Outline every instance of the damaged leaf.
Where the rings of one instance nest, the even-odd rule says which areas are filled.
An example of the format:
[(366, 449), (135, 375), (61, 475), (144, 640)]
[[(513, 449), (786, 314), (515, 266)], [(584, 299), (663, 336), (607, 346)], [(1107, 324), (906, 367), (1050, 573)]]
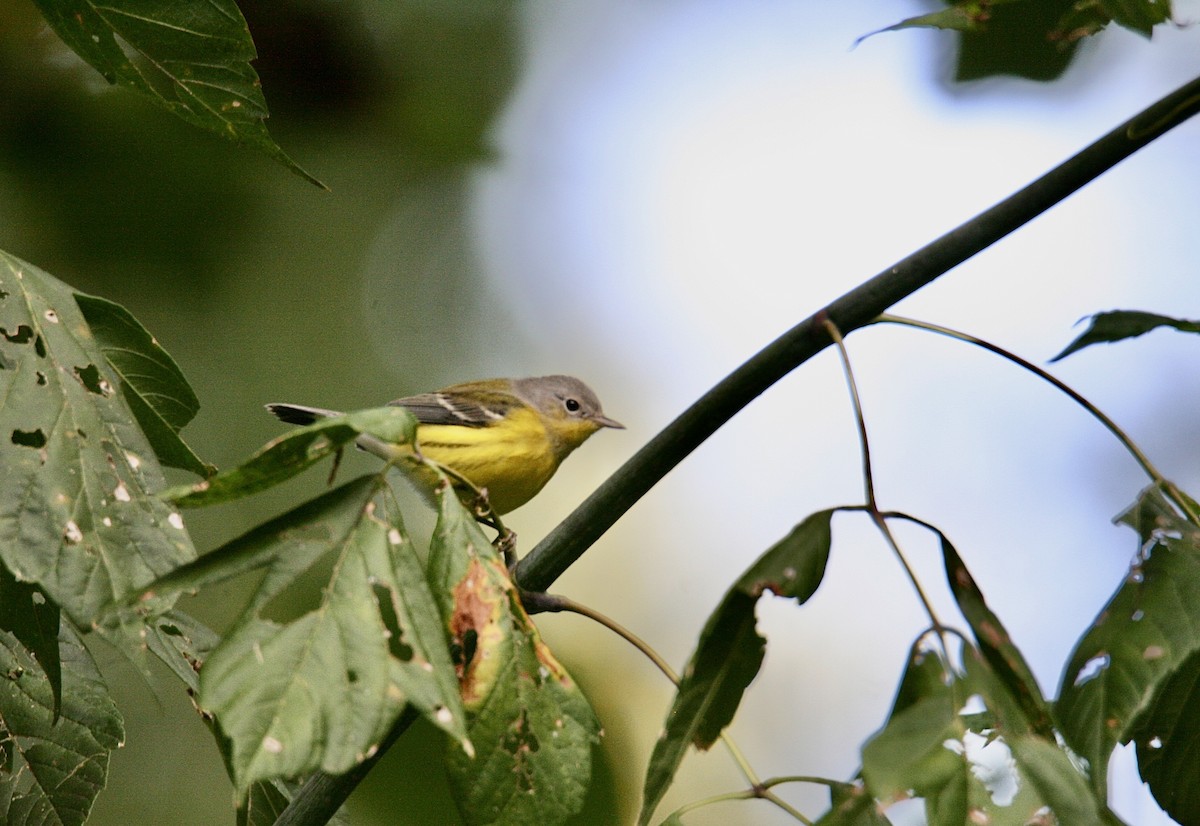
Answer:
[[(266, 575), (233, 630), (208, 656), (200, 672), (199, 706), (213, 714), (229, 746), (229, 762), (237, 789), (244, 793), (254, 782), (300, 775), (320, 769), (331, 774), (344, 773), (371, 755), (408, 702), (467, 749), (466, 725), (438, 612), (412, 545), (398, 521), (378, 517), (374, 497), (382, 480), (379, 476), (357, 479), (239, 538), (155, 585), (164, 591), (207, 584), (253, 568), (267, 567)], [(316, 607), (286, 624), (265, 618), (264, 611), (298, 576), (327, 554), (333, 557), (333, 574)]]
[(154, 450), (138, 426), (121, 390), (122, 382), (92, 334), (69, 286), (24, 262), (0, 252), (0, 394), (5, 400), (0, 410), (0, 558), (17, 581), (34, 583), (80, 627), (91, 627), (105, 606), (195, 556), (180, 516), (156, 495), (165, 485)]
[(216, 471), (214, 467), (202, 461), (178, 435), (179, 431), (194, 418), (199, 409), (199, 401), (177, 364), (152, 336), (124, 307), (99, 297), (75, 293), (75, 300), (111, 367), (121, 379), (121, 389), (142, 430), (149, 440), (160, 463), (208, 477)]
[(809, 516), (786, 537), (763, 554), (735, 583), (705, 624), (696, 649), (683, 674), (663, 732), (655, 746), (648, 769), (639, 824), (647, 824), (671, 782), (690, 744), (704, 750), (711, 746), (735, 714), (745, 690), (757, 674), (764, 656), (766, 640), (756, 631), (755, 606), (765, 591), (804, 603), (814, 594), (823, 578), (831, 543), (831, 520), (835, 510), (830, 509)]
[(591, 780), (592, 750), (599, 737), (599, 727), (589, 703), (563, 667), (548, 650), (525, 610), (500, 558), (448, 484), (441, 487), (439, 521), (431, 547), (429, 575), (451, 638), (451, 649), (469, 722), (468, 733), (479, 752), (474, 755), (453, 747), (446, 758), (450, 779), (463, 819), (470, 824), (531, 823), (547, 826), (562, 823), (581, 810)]
[[(1200, 624), (1196, 620), (1196, 606), (1200, 605), (1200, 532), (1172, 509), (1159, 490), (1150, 487), (1119, 520), (1137, 530), (1141, 546), (1124, 581), (1077, 645), (1064, 672), (1056, 708), (1063, 735), (1071, 747), (1091, 765), (1091, 783), (1101, 797), (1106, 791), (1108, 760), (1117, 744), (1129, 742), (1140, 716), (1150, 708), (1157, 691), (1192, 656), (1200, 651)], [(1155, 731), (1163, 739), (1174, 736), (1170, 727)]]

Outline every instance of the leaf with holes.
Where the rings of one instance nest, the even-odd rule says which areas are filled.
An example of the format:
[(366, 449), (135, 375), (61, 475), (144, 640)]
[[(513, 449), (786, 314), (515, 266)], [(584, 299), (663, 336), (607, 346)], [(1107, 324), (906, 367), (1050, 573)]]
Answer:
[(75, 300), (111, 367), (121, 379), (121, 389), (142, 430), (150, 441), (161, 463), (209, 477), (216, 469), (201, 460), (179, 436), (179, 431), (194, 418), (199, 408), (199, 402), (175, 361), (124, 307), (102, 298), (76, 293)]
[[(268, 566), (266, 574), (235, 627), (207, 658), (200, 671), (199, 705), (214, 714), (221, 732), (229, 741), (229, 764), (237, 789), (244, 793), (254, 782), (301, 775), (319, 769), (332, 774), (344, 773), (372, 754), (408, 702), (467, 749), (465, 722), (440, 617), (415, 552), (398, 521), (384, 521), (375, 514), (374, 496), (383, 482), (380, 476), (358, 479), (239, 538), (210, 555), (218, 560), (206, 569), (201, 559), (196, 567), (156, 587), (169, 588), (206, 584), (250, 568)], [(266, 619), (263, 613), (300, 575), (325, 555), (333, 555), (333, 573), (316, 607), (286, 624)]]
[[(887, 723), (862, 749), (864, 787), (845, 799), (841, 807), (847, 818), (866, 816), (866, 801), (878, 799), (885, 805), (914, 796), (924, 799), (926, 819), (931, 823), (1040, 823), (1040, 814), (1052, 810), (1059, 823), (1105, 823), (1107, 814), (1066, 752), (1052, 741), (1038, 734), (1024, 712), (1025, 704), (1013, 691), (1007, 677), (994, 670), (992, 661), (974, 646), (964, 645), (962, 655), (965, 669), (951, 669), (937, 652), (917, 650), (911, 657)], [(848, 822), (833, 817), (820, 823)]]
[(102, 5), (82, 0), (34, 0), (48, 23), (70, 48), (112, 83), (131, 89), (193, 125), (261, 151), (315, 185), (325, 186), (294, 163), (269, 135), (264, 122), (268, 114), (259, 79), (250, 63), (257, 54), (243, 15), (233, 0), (178, 0), (169, 4), (140, 0), (108, 0)]
[(93, 625), (103, 607), (192, 558), (195, 554), (179, 515), (156, 495), (164, 487), (161, 467), (118, 388), (119, 380), (92, 334), (69, 286), (20, 260), (0, 252), (0, 418), (0, 465), (5, 471), (0, 481), (0, 559), (17, 580), (35, 583), (81, 627)]
[(597, 721), (587, 699), (543, 642), (522, 606), (506, 569), (472, 517), (448, 485), (441, 489), (439, 520), (431, 546), (430, 577), (449, 631), (462, 698), (469, 715), (469, 736), (480, 751), (473, 756), (460, 749), (450, 749), (447, 759), (448, 774), (463, 818), (469, 824), (561, 824), (580, 811), (591, 780), (592, 748), (599, 738)]
[[(197, 620), (178, 610), (172, 610), (156, 617), (148, 623), (146, 639), (148, 648), (175, 673), (192, 693), (199, 690), (199, 669), (209, 653), (221, 641), (217, 635)], [(272, 826), (291, 800), (298, 786), (296, 781), (270, 780), (252, 784), (238, 804), (236, 818), (237, 826)], [(228, 770), (230, 741), (222, 735), (218, 728), (206, 717)], [(343, 809), (328, 822), (334, 826), (347, 826), (348, 819)]]
[(1136, 744), (1139, 773), (1164, 811), (1180, 823), (1200, 823), (1200, 789), (1194, 781), (1200, 771), (1200, 732), (1194, 722), (1200, 718), (1200, 651), (1192, 653), (1157, 689), (1152, 702), (1136, 721), (1129, 735)]
[(803, 603), (813, 596), (823, 577), (831, 545), (831, 521), (834, 509), (810, 515), (787, 536), (763, 554), (734, 584), (705, 624), (696, 649), (682, 677), (663, 732), (655, 746), (647, 772), (640, 823), (647, 824), (671, 782), (690, 744), (707, 750), (733, 718), (746, 688), (757, 674), (763, 659), (766, 641), (756, 630), (755, 607), (765, 591)]
[(1119, 520), (1138, 531), (1141, 547), (1127, 577), (1076, 646), (1064, 671), (1056, 708), (1063, 735), (1071, 747), (1090, 764), (1092, 785), (1102, 797), (1106, 789), (1108, 761), (1116, 744), (1130, 741), (1137, 718), (1149, 707), (1157, 690), (1192, 654), (1200, 650), (1200, 531), (1177, 515), (1158, 490), (1150, 487)]
[(39, 664), (12, 634), (0, 630), (0, 821), (11, 826), (76, 826), (83, 823), (105, 782), (110, 752), (121, 744), (124, 736), (121, 718), (91, 657), (70, 625), (62, 624), (59, 637), (62, 669), (62, 713), (55, 714), (53, 690)]

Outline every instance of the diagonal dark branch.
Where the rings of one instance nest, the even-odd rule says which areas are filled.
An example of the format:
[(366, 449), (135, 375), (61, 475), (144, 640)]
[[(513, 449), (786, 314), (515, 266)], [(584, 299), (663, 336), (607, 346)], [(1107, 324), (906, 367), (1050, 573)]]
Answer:
[(822, 324), (828, 317), (844, 334), (865, 325), (903, 299), (1054, 206), (1151, 141), (1200, 111), (1200, 81), (1199, 77), (1165, 97), (1024, 188), (868, 280), (783, 334), (714, 387), (643, 447), (537, 545), (514, 569), (518, 586), (529, 591), (544, 591), (635, 503), (680, 462), (742, 408), (784, 376), (832, 343)]
[[(860, 285), (779, 337), (708, 392), (640, 450), (535, 547), (514, 569), (518, 586), (530, 591), (544, 591), (641, 497), (716, 430), (771, 385), (832, 343), (822, 323), (829, 318), (844, 334), (865, 325), (899, 301), (1054, 206), (1145, 145), (1200, 111), (1200, 81), (1199, 77), (1165, 97), (1029, 185)], [(318, 772), (275, 822), (292, 826), (317, 826), (329, 820), (371, 767), (365, 764), (349, 774), (333, 777)], [(384, 741), (375, 761), (412, 721), (406, 714)]]

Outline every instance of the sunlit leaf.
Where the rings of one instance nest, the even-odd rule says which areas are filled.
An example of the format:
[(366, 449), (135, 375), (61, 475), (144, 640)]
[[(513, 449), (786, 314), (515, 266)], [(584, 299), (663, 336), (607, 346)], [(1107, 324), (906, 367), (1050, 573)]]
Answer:
[(640, 823), (648, 823), (671, 782), (689, 746), (708, 749), (733, 718), (746, 688), (758, 673), (765, 651), (766, 640), (756, 630), (755, 606), (765, 591), (803, 603), (813, 595), (823, 578), (831, 543), (831, 521), (834, 509), (811, 514), (786, 537), (763, 554), (729, 590), (702, 630), (697, 647), (683, 675), (663, 732), (655, 746), (647, 772)]
[[(963, 670), (950, 668), (938, 651), (915, 648), (887, 723), (863, 748), (863, 787), (858, 787), (819, 823), (856, 822), (835, 819), (840, 811), (848, 818), (866, 814), (866, 801), (878, 799), (885, 805), (914, 796), (923, 799), (928, 823), (1028, 824), (1046, 822), (1091, 824), (1118, 823), (1104, 808), (1069, 755), (1052, 739), (1038, 735), (1009, 684), (980, 650), (968, 644), (962, 648)], [(1049, 812), (1058, 820), (1043, 820)]]
[(76, 826), (83, 823), (105, 782), (110, 752), (120, 745), (124, 736), (121, 718), (91, 657), (69, 624), (61, 625), (59, 640), (62, 669), (62, 709), (56, 714), (54, 692), (42, 668), (12, 634), (0, 630), (0, 821), (10, 826)]
[(344, 448), (364, 433), (373, 435), (389, 443), (397, 444), (412, 443), (417, 423), (411, 413), (401, 407), (390, 406), (364, 410), (321, 419), (310, 425), (290, 431), (269, 443), (243, 463), (203, 481), (170, 489), (163, 496), (181, 507), (201, 507), (224, 503), (260, 492), (283, 482), (302, 472), (312, 465)]
[[(1142, 545), (1126, 578), (1073, 651), (1064, 673), (1056, 706), (1063, 733), (1071, 747), (1089, 762), (1092, 786), (1102, 795), (1106, 786), (1108, 760), (1117, 743), (1129, 742), (1136, 719), (1148, 708), (1158, 688), (1200, 648), (1200, 532), (1175, 513), (1158, 490), (1151, 488), (1118, 520), (1138, 530)], [(1171, 737), (1172, 731), (1161, 730), (1158, 737)]]
[(967, 783), (970, 770), (960, 743), (967, 729), (959, 714), (970, 694), (957, 678), (949, 678), (945, 662), (931, 652), (916, 652), (910, 662), (887, 725), (863, 746), (863, 778), (873, 795), (887, 803), (907, 797), (911, 793), (927, 799), (927, 810), (938, 815), (937, 823), (964, 823), (967, 815)]
[(168, 4), (138, 0), (108, 0), (102, 5), (84, 0), (34, 0), (49, 24), (68, 46), (112, 83), (123, 85), (192, 124), (267, 154), (310, 182), (325, 186), (294, 163), (270, 136), (264, 123), (268, 113), (257, 74), (250, 64), (257, 54), (241, 11), (233, 0), (177, 0)]
[(1033, 814), (1044, 808), (1053, 812), (1059, 824), (1120, 824), (1120, 820), (1105, 807), (1102, 796), (1092, 789), (1080, 761), (1062, 747), (1056, 732), (1039, 731), (1044, 710), (1035, 706), (1032, 710), (1019, 683), (1015, 685), (1005, 663), (977, 649), (969, 648), (964, 651), (964, 664), (972, 687), (988, 709), (991, 721), (983, 728), (972, 728), (996, 740), (1009, 754), (1017, 794), (1006, 807), (988, 809), (993, 815), (991, 822), (1001, 822), (995, 818), (1004, 810), (1018, 824), (1037, 822)]
[(1200, 651), (1192, 653), (1168, 678), (1159, 684), (1151, 703), (1137, 719), (1129, 735), (1136, 744), (1138, 770), (1159, 805), (1179, 823), (1200, 823), (1200, 787), (1194, 780), (1200, 773), (1200, 731), (1194, 723), (1200, 716)]
[(431, 547), (429, 575), (449, 630), (463, 701), (469, 716), (469, 734), (478, 751), (474, 754), (453, 746), (446, 757), (449, 776), (461, 814), (468, 824), (560, 824), (581, 810), (591, 780), (592, 750), (599, 737), (599, 727), (589, 703), (561, 664), (554, 658), (521, 605), (503, 563), (470, 514), (448, 486), (441, 490), (439, 521)]
[(216, 469), (204, 462), (183, 442), (177, 433), (198, 413), (199, 401), (177, 364), (146, 329), (124, 307), (102, 298), (76, 293), (75, 299), (108, 363), (121, 379), (121, 391), (162, 464), (209, 476)]
[[(1098, 801), (1085, 776), (1073, 765), (1069, 756), (1054, 744), (1038, 736), (1021, 735), (1006, 739), (1005, 744), (1011, 752), (1024, 786), (1029, 789), (1053, 812), (1059, 824), (1120, 824), (1121, 822)], [(1021, 823), (1034, 822), (1027, 812), (1017, 812), (1024, 818)]]
[[(243, 615), (225, 639), (210, 653), (200, 671), (200, 706), (215, 715), (222, 734), (229, 739), (229, 761), (237, 789), (244, 791), (255, 781), (296, 776), (319, 769), (335, 775), (347, 771), (373, 753), (407, 702), (462, 743), (465, 739), (465, 721), (439, 615), (414, 551), (397, 520), (388, 523), (375, 515), (375, 481), (368, 477), (344, 486), (231, 542), (217, 552), (220, 561), (206, 571), (193, 570), (181, 576), (187, 585), (209, 582), (240, 569), (270, 565)], [(271, 601), (294, 582), (295, 578), (327, 553), (334, 558), (333, 574), (316, 608), (283, 625), (262, 616)], [(182, 583), (177, 579), (165, 582), (172, 589)]]
[(1056, 361), (1094, 344), (1116, 342), (1124, 339), (1137, 337), (1160, 327), (1170, 327), (1182, 332), (1200, 333), (1200, 322), (1174, 318), (1146, 312), (1118, 310), (1094, 314), (1087, 329), (1051, 360)]
[(68, 286), (28, 264), (0, 252), (0, 407), (0, 558), (18, 581), (35, 583), (81, 627), (89, 627), (104, 606), (195, 556), (180, 516), (157, 496), (164, 482), (154, 453), (117, 388), (120, 381), (90, 331)]

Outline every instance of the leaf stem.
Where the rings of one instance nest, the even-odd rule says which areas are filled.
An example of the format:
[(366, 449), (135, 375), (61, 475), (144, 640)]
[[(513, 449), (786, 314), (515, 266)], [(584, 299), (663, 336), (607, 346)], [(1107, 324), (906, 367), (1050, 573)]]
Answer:
[(813, 821), (808, 818), (792, 806), (764, 787), (757, 786), (750, 789), (713, 795), (709, 797), (687, 803), (675, 810), (669, 818), (679, 819), (686, 814), (719, 803), (744, 800), (763, 799), (775, 805), (798, 821), (806, 826), (812, 826)]
[[(578, 614), (594, 621), (623, 639), (645, 656), (678, 688), (680, 678), (663, 657), (639, 636), (612, 618), (584, 604), (565, 596), (538, 592), (521, 592), (522, 605), (533, 614), (535, 605), (537, 612), (568, 612)], [(756, 788), (763, 785), (740, 748), (726, 731), (722, 730), (720, 738), (744, 777), (751, 786)]]
[(824, 326), (837, 348), (843, 365), (859, 435), (861, 448), (865, 494), (865, 509), (898, 560), (910, 581), (934, 628), (940, 633), (944, 627), (938, 617), (929, 598), (891, 531), (886, 518), (878, 507), (875, 493), (869, 441), (860, 397), (848, 353), (841, 332), (831, 320), (825, 318)]
[(877, 322), (897, 324), (936, 333), (983, 348), (1019, 366), (1052, 385), (1077, 403), (1114, 435), (1130, 454), (1156, 486), (1165, 492), (1194, 525), (1200, 525), (1200, 516), (1172, 482), (1165, 477), (1131, 438), (1105, 413), (1074, 389), (1041, 367), (995, 344), (964, 332), (930, 322), (885, 313), (878, 317)]

